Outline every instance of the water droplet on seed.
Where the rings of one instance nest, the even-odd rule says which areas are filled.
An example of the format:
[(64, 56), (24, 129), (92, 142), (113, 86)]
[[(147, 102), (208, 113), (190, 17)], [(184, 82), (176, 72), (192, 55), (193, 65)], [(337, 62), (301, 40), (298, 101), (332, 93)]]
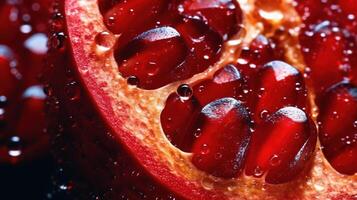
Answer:
[(186, 100), (190, 99), (193, 94), (192, 88), (188, 85), (187, 84), (183, 84), (179, 86), (177, 90), (177, 94), (179, 95), (182, 100)]

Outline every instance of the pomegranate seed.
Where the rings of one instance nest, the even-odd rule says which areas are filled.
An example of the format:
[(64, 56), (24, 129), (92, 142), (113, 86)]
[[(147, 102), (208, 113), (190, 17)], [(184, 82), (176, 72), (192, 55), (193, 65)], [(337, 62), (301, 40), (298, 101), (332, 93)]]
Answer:
[(318, 24), (311, 30), (310, 29), (304, 32), (301, 36), (301, 41), (303, 48), (303, 52), (307, 66), (311, 69), (311, 73), (309, 76), (313, 81), (316, 92), (319, 93), (326, 89), (332, 85), (342, 81), (344, 76), (348, 73), (350, 67), (350, 63), (348, 57), (345, 53), (345, 49), (349, 49), (348, 47), (352, 41), (349, 41), (348, 35), (346, 35), (341, 28), (332, 24), (328, 21), (324, 21)]
[(132, 0), (130, 1), (122, 1), (118, 3), (111, 9), (105, 13), (104, 20), (109, 30), (116, 34), (121, 34), (120, 42), (130, 41), (130, 39), (143, 32), (149, 29), (154, 27), (159, 16), (164, 10), (166, 10), (168, 5), (165, 0), (153, 0), (149, 1), (143, 0)]
[(154, 89), (170, 82), (172, 71), (183, 62), (186, 57), (187, 49), (179, 33), (174, 28), (168, 27), (162, 27), (160, 28), (152, 29), (140, 35), (125, 47), (121, 50), (116, 52), (116, 59), (119, 65), (119, 69), (124, 77), (136, 76), (139, 81), (137, 86), (148, 89)]
[(301, 109), (305, 109), (306, 103), (306, 90), (304, 84), (303, 78), (299, 71), (292, 66), (284, 62), (278, 61), (273, 61), (266, 64), (258, 73), (256, 77), (256, 84), (255, 88), (251, 97), (250, 103), (254, 104), (255, 121), (259, 122), (270, 114), (274, 113), (280, 108), (284, 106), (295, 106)]
[(338, 171), (344, 174), (353, 174), (357, 172), (357, 141), (357, 88), (351, 85), (344, 83), (342, 83), (332, 87), (317, 101), (320, 109), (320, 114), (318, 118), (319, 122), (320, 131), (319, 135), (321, 143), (323, 147), (323, 151), (326, 157), (334, 168)]
[(306, 165), (314, 150), (316, 143), (316, 135), (314, 127), (310, 122), (306, 114), (301, 110), (295, 107), (284, 107), (279, 110), (269, 117), (263, 122), (258, 125), (252, 137), (248, 153), (246, 164), (245, 173), (250, 176), (261, 177), (265, 174), (265, 181), (269, 183), (276, 184), (287, 182), (291, 180), (299, 174)]
[(263, 66), (266, 63), (280, 58), (279, 52), (275, 48), (276, 44), (262, 35), (258, 35), (252, 42), (249, 47), (243, 47), (240, 57), (237, 61), (237, 67), (242, 73), (245, 77), (246, 80), (248, 80), (256, 74)]
[(202, 107), (215, 100), (226, 97), (232, 97), (238, 99), (242, 97), (242, 88), (243, 80), (238, 70), (232, 65), (228, 65), (220, 70), (216, 72), (212, 80), (205, 80), (200, 83), (195, 85), (194, 90), (195, 96)]
[(193, 143), (196, 139), (195, 131), (194, 126), (196, 119), (199, 114), (201, 108), (198, 104), (194, 97), (188, 98), (182, 98), (176, 94), (171, 94), (168, 98), (164, 109), (161, 114), (161, 122), (163, 130), (167, 137), (173, 145), (184, 151), (188, 152), (191, 150)]
[(204, 107), (201, 112), (199, 119), (201, 126), (202, 133), (193, 146), (192, 150), (193, 154), (192, 163), (198, 168), (215, 176), (227, 178), (231, 178), (236, 177), (242, 168), (251, 133), (250, 132), (250, 121), (248, 113), (243, 104), (238, 100), (231, 98), (223, 98), (212, 102)]
[[(239, 7), (234, 1), (228, 0), (229, 1), (223, 0), (210, 0), (202, 1), (186, 0), (183, 4), (183, 14), (188, 17), (192, 18), (196, 17), (201, 18), (213, 29), (219, 33), (223, 38), (227, 38), (238, 31), (239, 29), (238, 25), (241, 20), (239, 15), (235, 14), (241, 12)], [(234, 26), (231, 25), (234, 24)]]
[(134, 0), (115, 3), (113, 8), (107, 11), (113, 3), (103, 2), (99, 2), (105, 17), (105, 22), (109, 29), (120, 36), (117, 42), (116, 59), (119, 65), (119, 70), (124, 77), (136, 76), (139, 80), (138, 87), (146, 89), (156, 89), (174, 81), (186, 79), (191, 77), (195, 74), (203, 71), (214, 64), (218, 60), (223, 42), (231, 36), (239, 31), (241, 20), (239, 5), (233, 1), (195, 1), (187, 0), (179, 3), (175, 1), (170, 2), (158, 0), (148, 2), (141, 0)]
[(221, 48), (223, 41), (219, 35), (213, 31), (200, 20), (190, 19), (185, 19), (177, 25), (177, 28), (182, 35), (188, 48), (190, 52), (185, 61), (185, 64), (175, 71), (182, 77), (187, 78), (206, 69), (208, 67), (212, 65), (217, 61)]

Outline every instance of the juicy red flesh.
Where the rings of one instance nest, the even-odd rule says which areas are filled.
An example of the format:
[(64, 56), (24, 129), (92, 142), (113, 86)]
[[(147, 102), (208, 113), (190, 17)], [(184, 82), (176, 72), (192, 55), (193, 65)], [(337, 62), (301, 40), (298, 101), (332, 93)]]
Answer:
[(249, 104), (253, 104), (253, 109), (256, 123), (264, 119), (270, 115), (274, 113), (279, 109), (285, 106), (295, 106), (300, 108), (306, 111), (306, 99), (307, 93), (304, 82), (303, 78), (300, 72), (292, 66), (286, 63), (279, 61), (273, 61), (263, 65), (265, 66), (258, 71), (256, 78), (255, 86), (251, 95), (250, 94), (250, 99)]
[[(281, 61), (272, 61), (262, 65), (258, 68), (248, 72), (251, 76), (245, 76), (238, 71), (237, 66), (229, 65), (217, 71), (212, 78), (193, 84), (192, 95), (186, 98), (181, 97), (177, 94), (171, 94), (161, 115), (161, 122), (165, 133), (171, 142), (179, 148), (184, 151), (193, 153), (193, 162), (196, 167), (215, 176), (230, 178), (236, 177), (245, 165), (247, 175), (258, 177), (266, 176), (266, 182), (276, 184), (290, 181), (303, 171), (315, 149), (316, 141), (316, 132), (313, 124), (305, 112), (307, 104), (307, 97), (304, 80), (300, 72), (288, 64)], [(249, 159), (245, 162), (244, 156), (247, 152), (249, 147)], [(250, 131), (253, 131), (252, 139), (249, 143)], [(247, 87), (251, 89), (244, 93)]]
[(344, 174), (348, 174), (352, 175), (357, 172), (357, 87), (347, 84), (341, 84), (331, 87), (318, 101), (320, 112), (318, 122), (320, 129), (320, 140), (325, 156), (336, 170)]
[(115, 57), (119, 66), (119, 70), (125, 78), (135, 76), (138, 80), (138, 87), (146, 89), (156, 89), (174, 81), (186, 79), (198, 73), (203, 71), (214, 64), (219, 58), (222, 45), (228, 38), (239, 31), (239, 25), (241, 22), (241, 12), (238, 4), (234, 1), (194, 1), (188, 0), (178, 1), (169, 1), (157, 0), (153, 1), (134, 0), (111, 3), (105, 0), (100, 2), (101, 9), (104, 16), (104, 20), (109, 30), (116, 34), (120, 34), (115, 51)]
[(197, 127), (201, 130), (201, 134), (193, 146), (192, 151), (193, 155), (192, 162), (198, 168), (215, 176), (229, 178), (237, 176), (238, 172), (242, 169), (245, 156), (250, 137), (250, 121), (248, 112), (243, 104), (235, 99), (231, 98), (223, 98), (218, 100), (214, 101), (207, 105), (202, 109), (200, 117), (198, 118), (200, 127)]
[(297, 0), (297, 9), (302, 17), (304, 24), (300, 37), (300, 42), (302, 46), (302, 52), (308, 67), (306, 73), (308, 79), (312, 82), (313, 88), (317, 94), (317, 102), (320, 112), (318, 119), (320, 130), (319, 136), (325, 156), (332, 166), (339, 172), (345, 174), (352, 174), (356, 173), (356, 156), (354, 120), (356, 113), (353, 94), (354, 88), (357, 82), (357, 3), (353, 0), (316, 1), (308, 0)]
[(181, 96), (177, 93), (171, 94), (167, 100), (166, 105), (161, 114), (161, 121), (164, 132), (170, 141), (176, 146), (182, 150), (187, 152), (191, 151), (192, 146), (201, 133), (200, 129), (194, 126), (198, 124), (197, 118), (202, 108), (211, 102), (226, 97), (231, 97), (237, 99), (243, 99), (243, 94), (241, 86), (242, 86), (243, 82), (242, 78), (238, 70), (232, 65), (228, 65), (215, 73), (212, 79), (208, 80), (204, 80), (194, 85), (192, 90), (193, 95), (187, 97), (185, 96)]
[(0, 163), (16, 163), (22, 160), (30, 160), (47, 153), (48, 147), (48, 136), (44, 133), (45, 123), (43, 110), (45, 101), (45, 95), (41, 86), (38, 80), (38, 76), (42, 69), (44, 57), (47, 51), (47, 37), (45, 33), (47, 30), (47, 19), (49, 16), (50, 1), (34, 0), (36, 1), (7, 1), (0, 5), (0, 19), (1, 23), (0, 28), (0, 119)]
[(303, 47), (302, 49), (308, 69), (307, 73), (309, 78), (312, 79), (313, 85), (318, 95), (332, 85), (337, 83), (345, 79), (351, 78), (351, 70), (357, 67), (356, 57), (357, 55), (357, 45), (356, 36), (353, 35), (347, 30), (338, 26), (338, 24), (328, 21), (324, 21), (314, 25), (310, 25), (303, 33), (300, 38)]
[(250, 81), (256, 74), (267, 62), (275, 60), (282, 60), (284, 55), (281, 49), (279, 49), (277, 45), (273, 40), (269, 39), (262, 35), (258, 35), (252, 42), (249, 46), (243, 48), (240, 56), (237, 60), (237, 68), (241, 71), (248, 83), (255, 81)]
[(269, 183), (276, 184), (290, 181), (298, 175), (304, 168), (315, 148), (316, 142), (316, 135), (314, 127), (309, 121), (308, 116), (301, 110), (295, 107), (283, 107), (259, 124), (253, 134), (248, 153), (245, 171), (246, 174), (256, 177), (260, 177), (265, 176), (265, 181)]

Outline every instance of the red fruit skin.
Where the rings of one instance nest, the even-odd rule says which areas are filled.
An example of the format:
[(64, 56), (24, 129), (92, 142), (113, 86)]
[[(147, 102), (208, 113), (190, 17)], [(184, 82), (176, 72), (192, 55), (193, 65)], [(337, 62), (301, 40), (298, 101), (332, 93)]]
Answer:
[(215, 176), (226, 178), (232, 178), (236, 177), (243, 167), (246, 151), (250, 138), (250, 120), (248, 112), (242, 103), (232, 98), (223, 98), (212, 102), (203, 108), (199, 119), (200, 123), (201, 134), (193, 146), (192, 151), (193, 155), (192, 162), (198, 168)]
[(259, 70), (253, 83), (255, 86), (253, 91), (250, 95), (250, 99), (249, 104), (253, 104), (253, 113), (255, 121), (258, 123), (263, 120), (270, 115), (274, 113), (279, 109), (285, 106), (294, 106), (306, 111), (307, 102), (306, 101), (307, 97), (307, 93), (304, 82), (303, 78), (300, 72), (292, 66), (284, 62), (280, 61), (273, 61), (264, 65), (264, 67)]
[(314, 151), (316, 146), (316, 130), (306, 114), (301, 110), (295, 107), (285, 107), (280, 109), (258, 125), (253, 133), (247, 157), (245, 168), (245, 172), (247, 175), (257, 177), (257, 178), (264, 177), (267, 183), (278, 184), (288, 182), (300, 174), (306, 166)]
[(351, 84), (341, 83), (328, 89), (325, 94), (318, 99), (318, 103), (320, 111), (318, 122), (320, 130), (319, 136), (325, 156), (332, 166), (340, 173), (352, 175), (357, 172), (357, 131), (357, 88)]

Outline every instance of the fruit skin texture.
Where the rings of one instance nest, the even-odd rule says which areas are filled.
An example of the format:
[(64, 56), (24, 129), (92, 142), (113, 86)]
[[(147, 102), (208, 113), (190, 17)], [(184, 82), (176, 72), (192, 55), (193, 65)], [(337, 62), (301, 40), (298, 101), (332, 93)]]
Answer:
[[(69, 2), (67, 21), (69, 28), (68, 36), (71, 41), (69, 48), (73, 49), (75, 58), (68, 68), (75, 74), (72, 78), (70, 75), (71, 82), (65, 79), (56, 83), (58, 74), (67, 74), (69, 70), (57, 66), (55, 69), (61, 71), (55, 71), (50, 79), (51, 87), (55, 93), (50, 100), (53, 104), (52, 108), (69, 106), (67, 110), (59, 109), (52, 111), (62, 113), (60, 118), (66, 119), (70, 119), (74, 116), (93, 116), (92, 113), (81, 113), (77, 111), (78, 105), (70, 106), (73, 99), (77, 100), (82, 98), (74, 98), (63, 95), (63, 86), (68, 84), (75, 80), (80, 86), (81, 90), (89, 99), (84, 98), (82, 102), (87, 102), (89, 108), (84, 108), (83, 111), (92, 109), (94, 113), (98, 115), (99, 121), (94, 116), (93, 123), (86, 123), (70, 135), (79, 138), (72, 144), (68, 146), (77, 147), (85, 141), (84, 150), (87, 158), (79, 159), (73, 159), (85, 175), (93, 183), (95, 187), (105, 190), (107, 186), (120, 185), (120, 181), (115, 180), (111, 182), (109, 177), (97, 177), (98, 174), (108, 174), (108, 172), (116, 171), (114, 166), (104, 167), (107, 160), (114, 161), (104, 155), (113, 151), (114, 148), (124, 144), (126, 154), (130, 157), (135, 158), (135, 162), (157, 182), (177, 195), (181, 198), (192, 199), (219, 199), (240, 198), (240, 196), (226, 196), (215, 189), (209, 190), (193, 184), (185, 182), (185, 179), (170, 174), (170, 172), (166, 165), (161, 163), (153, 158), (158, 155), (152, 154), (152, 149), (140, 147), (140, 141), (136, 140), (122, 125), (134, 121), (137, 129), (144, 126), (128, 117), (128, 111), (132, 111), (133, 107), (128, 106), (125, 102), (117, 102), (120, 107), (120, 111), (124, 114), (116, 118), (115, 113), (108, 105), (110, 100), (106, 93), (97, 86), (99, 85), (105, 87), (105, 84), (96, 82), (95, 69), (102, 69), (104, 63), (100, 63), (100, 67), (94, 65), (99, 63), (87, 63), (91, 61), (85, 51), (89, 47), (85, 45), (85, 40), (80, 40), (77, 44), (76, 39), (84, 39), (78, 36), (84, 35), (90, 39), (94, 40), (94, 36), (79, 31), (88, 30), (82, 26), (79, 16), (72, 15), (75, 13), (88, 14), (86, 9), (90, 8), (94, 5), (88, 2), (88, 8), (79, 7), (76, 1)], [(319, 193), (310, 187), (304, 185), (309, 177), (302, 177), (302, 179), (287, 185), (280, 185), (276, 187), (264, 184), (264, 190), (259, 187), (260, 181), (254, 181), (249, 185), (243, 185), (244, 189), (248, 190), (245, 197), (251, 196), (255, 200), (264, 197), (268, 194), (278, 199), (313, 197)], [(325, 172), (333, 177), (337, 175), (323, 168), (325, 165), (317, 161), (314, 164)], [(106, 132), (104, 127), (115, 124), (117, 127), (109, 126), (108, 129), (111, 133), (109, 139), (105, 139)], [(111, 197), (117, 197), (115, 193), (116, 189), (120, 191), (120, 187), (114, 187)], [(113, 156), (115, 162), (108, 162), (113, 164), (117, 161), (122, 161), (119, 157)], [(116, 88), (115, 92), (121, 92), (128, 88)], [(73, 121), (80, 123), (87, 121), (80, 118)], [(98, 129), (92, 132), (90, 131), (95, 125), (93, 124), (98, 124)], [(100, 144), (112, 143), (114, 145), (94, 145), (96, 142)], [(66, 125), (66, 130), (72, 130), (74, 127)], [(288, 194), (281, 192), (288, 190), (295, 190)], [(99, 136), (96, 139), (90, 140), (93, 135)], [(80, 155), (79, 151), (70, 151), (71, 153), (78, 152), (74, 155)], [(339, 197), (340, 193), (334, 193), (333, 196)], [(98, 142), (98, 138), (102, 138), (104, 142)], [(131, 199), (139, 198), (137, 195)], [(292, 187), (301, 185), (303, 187)], [(134, 185), (139, 184), (135, 181)], [(85, 131), (82, 135), (81, 131)], [(184, 173), (180, 175), (184, 177)], [(89, 71), (92, 73), (85, 73)], [(169, 151), (166, 152), (170, 155)]]

